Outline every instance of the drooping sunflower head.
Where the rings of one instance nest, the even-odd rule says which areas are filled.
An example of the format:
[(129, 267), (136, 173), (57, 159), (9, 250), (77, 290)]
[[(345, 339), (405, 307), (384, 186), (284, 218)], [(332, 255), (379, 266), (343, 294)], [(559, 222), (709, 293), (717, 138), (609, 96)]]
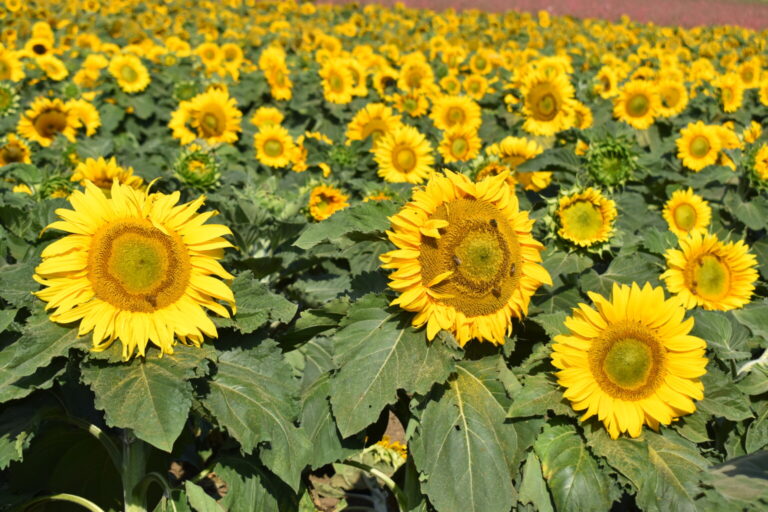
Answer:
[(504, 343), (505, 336), (511, 332), (513, 318), (520, 318), (526, 314), (531, 297), (541, 284), (551, 284), (550, 275), (540, 264), (543, 246), (531, 236), (532, 221), (526, 211), (520, 211), (516, 199), (505, 182), (506, 172), (475, 184), (464, 175), (446, 171), (445, 175), (434, 175), (425, 187), (415, 190), (411, 201), (397, 214), (390, 218), (392, 229), (386, 233), (397, 248), (381, 256), (382, 267), (395, 270), (390, 276), (390, 286), (401, 294), (392, 303), (416, 314), (411, 323), (416, 327), (427, 326), (427, 337), (432, 340), (441, 328), (452, 332), (461, 346), (473, 338), (498, 344)]
[(426, 138), (416, 128), (406, 125), (401, 125), (388, 134), (380, 138), (373, 150), (376, 161), (379, 167), (378, 175), (388, 182), (393, 183), (405, 182), (410, 183), (422, 183), (433, 171), (432, 166), (434, 162), (432, 148)]
[(288, 165), (295, 150), (295, 144), (293, 139), (284, 127), (277, 125), (267, 125), (257, 132), (254, 136), (254, 144), (256, 151), (256, 158), (263, 164), (272, 167), (284, 167)]
[(602, 195), (600, 191), (590, 187), (581, 192), (566, 194), (559, 199), (556, 212), (556, 218), (559, 228), (557, 232), (561, 238), (579, 247), (588, 248), (596, 248), (609, 241), (613, 233), (614, 224), (617, 214), (615, 202)]
[(615, 440), (623, 432), (633, 437), (640, 436), (644, 423), (657, 431), (660, 424), (669, 425), (675, 418), (695, 411), (694, 400), (703, 400), (703, 385), (699, 378), (706, 373), (705, 341), (689, 334), (693, 326), (693, 318), (684, 320), (685, 311), (675, 298), (666, 299), (661, 287), (652, 288), (647, 282), (642, 289), (634, 282), (631, 286), (614, 284), (610, 299), (589, 291), (594, 307), (581, 303), (566, 320), (565, 326), (571, 332), (554, 337), (552, 364), (560, 370), (556, 373), (560, 385), (566, 388), (564, 394), (576, 411), (584, 411), (581, 421), (596, 416), (602, 421), (610, 436)]
[(537, 135), (552, 135), (574, 126), (575, 118), (572, 105), (575, 93), (567, 75), (561, 73), (550, 75), (542, 71), (532, 73), (525, 80), (520, 88), (524, 98), (522, 109), (525, 119), (523, 127), (527, 132)]
[(108, 69), (109, 73), (115, 78), (119, 86), (124, 92), (131, 93), (141, 92), (148, 86), (151, 80), (148, 71), (137, 55), (125, 54), (123, 55), (115, 55), (110, 62)]
[(709, 225), (711, 218), (711, 209), (706, 201), (694, 193), (692, 189), (688, 188), (687, 190), (679, 190), (675, 191), (670, 199), (665, 205), (663, 212), (663, 217), (667, 222), (670, 230), (676, 235), (681, 238), (695, 232), (705, 234)]
[(710, 165), (715, 163), (722, 147), (722, 140), (717, 126), (705, 125), (702, 121), (698, 121), (682, 129), (680, 133), (681, 137), (676, 140), (676, 144), (678, 149), (678, 156), (686, 167), (697, 172)]
[(195, 189), (203, 191), (208, 190), (216, 186), (221, 175), (219, 169), (215, 156), (212, 152), (205, 150), (198, 146), (194, 145), (181, 152), (173, 167), (175, 176), (183, 183)]
[(348, 141), (360, 140), (364, 140), (371, 136), (374, 143), (382, 136), (389, 133), (401, 124), (401, 119), (399, 115), (394, 114), (390, 107), (382, 103), (369, 103), (355, 114), (347, 128), (346, 137)]
[(757, 261), (754, 255), (749, 253), (749, 247), (742, 241), (724, 243), (713, 234), (693, 233), (687, 237), (679, 240), (680, 249), (669, 249), (665, 254), (667, 269), (661, 276), (670, 292), (677, 295), (685, 307), (689, 310), (699, 305), (708, 310), (728, 310), (740, 308), (749, 303), (758, 277), (756, 267)]
[(143, 182), (142, 178), (133, 174), (134, 170), (130, 167), (122, 167), (118, 165), (114, 157), (106, 161), (102, 156), (97, 159), (89, 158), (78, 164), (70, 178), (71, 181), (80, 183), (80, 185), (85, 186), (87, 182), (91, 182), (98, 187), (108, 193), (112, 187), (114, 181), (134, 188), (138, 188), (142, 186)]
[(63, 61), (52, 55), (46, 55), (35, 59), (36, 65), (45, 73), (48, 78), (55, 81), (61, 81), (69, 75), (69, 71)]
[(603, 138), (591, 141), (586, 152), (586, 168), (592, 178), (599, 184), (610, 187), (623, 185), (632, 175), (638, 166), (636, 162), (637, 154), (628, 140), (622, 137), (615, 138), (609, 135)]
[(2, 166), (13, 163), (31, 163), (31, 152), (27, 144), (21, 139), (14, 134), (8, 134), (5, 139), (4, 143), (0, 147), (0, 166)]
[(334, 187), (326, 185), (318, 185), (311, 190), (309, 201), (309, 210), (310, 214), (315, 220), (320, 221), (327, 219), (336, 212), (349, 206), (348, 200), (349, 196), (345, 195), (342, 191)]
[(33, 102), (28, 110), (24, 113), (19, 121), (17, 129), (18, 133), (27, 139), (32, 140), (45, 147), (49, 146), (58, 134), (64, 135), (71, 143), (75, 141), (76, 120), (67, 105), (59, 99), (51, 99), (43, 97), (38, 97)]
[(614, 101), (613, 116), (637, 129), (642, 130), (649, 128), (654, 122), (655, 118), (659, 112), (660, 99), (657, 89), (652, 83), (642, 80), (633, 80), (624, 84), (620, 91), (618, 96)]

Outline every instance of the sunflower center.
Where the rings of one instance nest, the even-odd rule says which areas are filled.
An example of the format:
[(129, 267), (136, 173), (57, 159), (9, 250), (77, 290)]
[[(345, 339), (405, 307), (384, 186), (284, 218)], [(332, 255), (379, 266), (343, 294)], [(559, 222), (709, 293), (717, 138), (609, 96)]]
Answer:
[(279, 141), (274, 139), (270, 139), (264, 143), (264, 151), (268, 156), (273, 158), (278, 157), (283, 154), (283, 144)]
[(754, 73), (752, 69), (751, 68), (747, 68), (742, 71), (741, 77), (742, 75), (742, 80), (747, 83), (751, 83), (754, 77)]
[(638, 322), (626, 321), (609, 326), (601, 336), (593, 341), (588, 353), (590, 369), (598, 384), (610, 397), (632, 401), (642, 399), (652, 394), (665, 379), (665, 350), (652, 330)]
[(378, 118), (375, 118), (370, 120), (363, 126), (362, 133), (363, 138), (368, 138), (366, 137), (372, 136), (374, 140), (384, 134), (386, 129), (386, 124), (383, 120)]
[(544, 116), (551, 116), (557, 108), (557, 102), (555, 98), (552, 94), (547, 94), (540, 99), (538, 103), (538, 109), (540, 113)]
[(67, 114), (59, 110), (49, 110), (41, 113), (34, 121), (34, 126), (37, 132), (44, 138), (53, 138), (58, 133), (62, 132), (67, 126)]
[(673, 88), (668, 88), (663, 90), (661, 96), (662, 102), (666, 108), (672, 108), (677, 105), (681, 97), (681, 96), (678, 90)]
[(0, 79), (4, 80), (10, 77), (10, 67), (5, 61), (1, 60), (0, 61)]
[(47, 49), (45, 45), (40, 44), (36, 44), (32, 46), (32, 50), (35, 54), (40, 55), (44, 55), (47, 51)]
[(722, 96), (723, 100), (727, 103), (732, 101), (734, 99), (734, 95), (733, 92), (730, 88), (726, 88), (722, 90)]
[(132, 83), (138, 79), (138, 74), (130, 65), (126, 65), (121, 68), (120, 73), (121, 78), (125, 81)]
[(467, 153), (468, 149), (468, 145), (466, 140), (462, 138), (457, 138), (452, 141), (451, 146), (451, 152), (454, 156), (459, 157), (463, 157)]
[(89, 251), (88, 274), (96, 296), (120, 309), (141, 312), (152, 312), (172, 304), (182, 296), (188, 284), (190, 275), (190, 258), (184, 242), (177, 234), (166, 235), (147, 221), (127, 219), (103, 225), (95, 234)]
[(329, 81), (332, 91), (339, 92), (343, 90), (344, 84), (342, 78), (337, 74), (332, 74), (329, 79)]
[(588, 201), (577, 201), (559, 212), (562, 226), (564, 230), (570, 238), (578, 240), (593, 240), (599, 238), (604, 225), (603, 217), (600, 211), (599, 207)]
[(548, 81), (533, 88), (527, 97), (527, 102), (533, 112), (533, 116), (536, 120), (543, 121), (551, 121), (556, 117), (559, 111), (559, 102), (558, 97), (552, 86)]
[(22, 162), (24, 155), (21, 147), (16, 145), (8, 144), (0, 148), (0, 161), (7, 163)]
[(700, 158), (704, 157), (710, 150), (711, 146), (707, 138), (701, 135), (696, 135), (691, 141), (690, 146), (690, 150), (691, 154), (695, 157)]
[(522, 257), (518, 238), (508, 219), (491, 203), (474, 199), (458, 199), (439, 206), (430, 219), (447, 220), (448, 226), (440, 229), (441, 236), (437, 238), (426, 237), (422, 239), (420, 262), (422, 269), (422, 280), (425, 285), (439, 275), (451, 271), (450, 276), (430, 288), (445, 297), (438, 300), (453, 307), (468, 317), (492, 314), (505, 306), (518, 286), (521, 274)]
[(397, 168), (402, 172), (408, 172), (412, 171), (415, 167), (417, 162), (416, 154), (412, 149), (408, 148), (400, 148), (396, 150), (394, 161)]
[(221, 135), (224, 131), (225, 125), (225, 121), (223, 113), (219, 111), (203, 111), (200, 120), (200, 127), (203, 137), (207, 138)]
[(641, 117), (645, 115), (648, 111), (650, 107), (650, 103), (648, 98), (643, 95), (634, 95), (627, 103), (627, 111), (631, 116), (636, 117)]
[(464, 121), (465, 117), (464, 111), (460, 108), (456, 107), (452, 107), (447, 110), (446, 117), (449, 122), (449, 125), (453, 125)]
[(717, 300), (727, 295), (730, 290), (731, 278), (730, 269), (721, 260), (718, 256), (707, 254), (702, 256), (692, 264), (691, 279), (690, 283), (692, 291), (697, 295), (710, 300)]
[(412, 98), (408, 98), (404, 101), (403, 105), (404, 109), (408, 112), (412, 112), (415, 111), (418, 106), (417, 101)]
[(477, 70), (481, 70), (485, 69), (487, 62), (483, 57), (478, 57), (475, 62)]
[(689, 204), (681, 204), (674, 210), (673, 217), (678, 228), (684, 231), (690, 231), (695, 225), (697, 218), (697, 216), (695, 208)]

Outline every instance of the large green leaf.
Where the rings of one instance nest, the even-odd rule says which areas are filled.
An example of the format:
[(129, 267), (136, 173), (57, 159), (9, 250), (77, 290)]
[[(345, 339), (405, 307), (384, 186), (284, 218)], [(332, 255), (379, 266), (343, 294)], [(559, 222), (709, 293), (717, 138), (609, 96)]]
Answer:
[(521, 390), (515, 394), (512, 404), (506, 416), (512, 418), (534, 416), (545, 416), (550, 409), (556, 414), (568, 415), (573, 413), (569, 403), (563, 396), (563, 391), (559, 389), (549, 376), (545, 374), (537, 374), (526, 377)]
[(295, 494), (282, 483), (262, 467), (254, 457), (250, 456), (243, 458), (234, 458), (230, 457), (220, 460), (214, 467), (215, 474), (227, 484), (227, 493), (220, 501), (221, 507), (230, 512), (272, 511), (295, 510), (297, 505)]
[(707, 483), (712, 486), (723, 496), (731, 502), (731, 506), (737, 505), (740, 509), (749, 510), (764, 510), (768, 505), (768, 451), (762, 451), (758, 453), (733, 459), (709, 469), (704, 478)]
[(195, 512), (221, 512), (222, 508), (217, 504), (216, 500), (207, 494), (200, 486), (195, 484), (190, 481), (185, 481), (185, 487), (186, 495), (190, 505)]
[(505, 409), (495, 398), (506, 393), (499, 379), (499, 368), (494, 358), (485, 358), (478, 361), (457, 363), (457, 375), (444, 386), (435, 387), (429, 395), (422, 414), (418, 436), (413, 439), (410, 445), (416, 466), (424, 475), (425, 481), (422, 487), (437, 511), (489, 512), (508, 511), (516, 501), (516, 492), (512, 484), (515, 469), (511, 459), (517, 444), (517, 435), (512, 424), (505, 422)]
[(95, 393), (95, 407), (104, 410), (107, 424), (116, 427), (132, 429), (137, 437), (164, 451), (170, 452), (184, 425), (192, 402), (193, 390), (188, 380), (194, 377), (198, 368), (207, 364), (205, 356), (209, 351), (197, 348), (180, 346), (172, 353), (159, 357), (135, 358), (128, 363), (120, 364), (110, 364), (103, 360), (91, 359), (81, 366), (83, 380)]
[(742, 309), (736, 310), (732, 313), (738, 322), (746, 326), (751, 330), (754, 335), (759, 336), (768, 341), (768, 303), (763, 302), (749, 304)]
[(543, 472), (558, 511), (604, 511), (609, 509), (612, 501), (609, 491), (610, 481), (606, 474), (600, 469), (596, 460), (589, 451), (574, 427), (570, 425), (547, 425), (534, 444), (535, 453), (541, 459)]
[(232, 290), (236, 299), (237, 313), (232, 319), (216, 318), (217, 325), (221, 327), (233, 327), (243, 334), (251, 333), (268, 322), (273, 321), (287, 323), (292, 320), (297, 310), (297, 305), (290, 302), (281, 295), (272, 293), (267, 286), (252, 277), (251, 271), (247, 271), (238, 275), (232, 284)]
[(9, 406), (4, 406), (0, 419), (0, 469), (5, 469), (12, 461), (21, 460), (24, 452), (29, 446), (35, 435), (44, 411), (45, 399), (31, 399)]
[(305, 433), (294, 425), (299, 413), (299, 383), (293, 378), (291, 367), (284, 359), (278, 346), (269, 340), (250, 350), (231, 350), (220, 355), (217, 365), (218, 370), (210, 382), (210, 393), (203, 400), (205, 406), (227, 430), (231, 436), (238, 440), (246, 452), (251, 452), (262, 443), (261, 458), (266, 465), (294, 489), (298, 489), (300, 476), (308, 456), (309, 444)]
[(528, 453), (524, 468), (523, 476), (518, 499), (520, 503), (534, 505), (539, 512), (553, 512), (550, 494), (547, 489), (546, 482), (543, 477), (540, 461), (532, 451)]
[(734, 421), (740, 421), (755, 416), (750, 408), (749, 399), (738, 388), (728, 375), (710, 365), (705, 375), (701, 379), (704, 384), (704, 399), (698, 403), (698, 407), (703, 411), (714, 416), (722, 417)]
[(37, 299), (31, 293), (40, 288), (39, 284), (32, 279), (32, 275), (36, 264), (30, 262), (8, 265), (4, 265), (0, 266), (0, 297), (6, 301), (17, 307), (21, 307), (30, 306)]
[(457, 351), (449, 348), (441, 335), (431, 342), (427, 341), (423, 330), (416, 330), (408, 326), (403, 315), (387, 307), (387, 299), (381, 296), (369, 295), (360, 300), (351, 309), (340, 330), (334, 337), (334, 356), (340, 369), (331, 382), (331, 401), (339, 430), (344, 437), (354, 434), (375, 421), (384, 407), (396, 400), (398, 389), (424, 394), (429, 390), (433, 383), (445, 381), (453, 369)]
[(382, 232), (390, 227), (389, 217), (397, 211), (397, 205), (390, 201), (371, 201), (350, 207), (338, 212), (328, 219), (315, 224), (309, 224), (296, 241), (294, 245), (302, 249), (307, 250), (324, 241), (336, 242), (348, 233), (358, 232), (363, 233)]
[(737, 322), (729, 315), (720, 312), (696, 310), (693, 315), (695, 319), (695, 323), (692, 334), (700, 337), (706, 341), (708, 345), (722, 359), (741, 360), (751, 357), (747, 345), (749, 334), (746, 328)]

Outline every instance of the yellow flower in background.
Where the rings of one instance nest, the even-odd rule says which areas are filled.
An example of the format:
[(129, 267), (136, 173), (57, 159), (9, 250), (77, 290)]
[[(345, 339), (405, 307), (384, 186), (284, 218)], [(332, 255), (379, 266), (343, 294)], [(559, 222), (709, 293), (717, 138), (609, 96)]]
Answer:
[(111, 188), (114, 181), (135, 188), (139, 188), (143, 185), (143, 181), (141, 177), (133, 175), (134, 170), (130, 167), (122, 167), (118, 165), (114, 157), (106, 161), (102, 156), (97, 159), (89, 158), (78, 164), (70, 178), (71, 181), (80, 183), (80, 185), (85, 186), (87, 182), (91, 182), (98, 187), (108, 193)]
[(570, 83), (567, 75), (561, 74), (550, 75), (543, 71), (537, 71), (526, 77), (520, 88), (524, 98), (522, 109), (525, 119), (523, 127), (527, 132), (537, 135), (552, 135), (572, 127), (576, 121), (573, 110), (574, 90)]
[(671, 198), (665, 205), (663, 212), (663, 217), (667, 222), (670, 230), (680, 238), (685, 237), (689, 234), (694, 233), (706, 234), (711, 218), (711, 209), (706, 201), (694, 193), (692, 189), (688, 188), (687, 190), (678, 190), (673, 193)]
[(456, 126), (466, 127), (477, 130), (481, 127), (481, 111), (479, 105), (471, 99), (463, 96), (443, 96), (435, 100), (430, 116), (436, 128), (440, 130), (447, 130)]
[(146, 89), (150, 82), (150, 75), (138, 56), (127, 54), (113, 56), (109, 64), (108, 71), (117, 81), (118, 85), (124, 92), (131, 93), (141, 92)]
[(438, 150), (446, 163), (469, 161), (477, 156), (480, 150), (482, 142), (473, 128), (459, 126), (448, 130), (444, 134), (443, 139), (439, 142)]
[(681, 130), (680, 136), (676, 141), (678, 151), (677, 155), (681, 160), (684, 166), (692, 170), (697, 172), (708, 166), (713, 164), (717, 161), (718, 155), (722, 147), (721, 136), (717, 126), (706, 125), (700, 121), (695, 122), (697, 123), (690, 124)]
[(313, 188), (310, 194), (309, 203), (309, 210), (311, 215), (315, 220), (320, 221), (327, 219), (336, 212), (349, 206), (348, 200), (348, 196), (338, 189), (327, 185), (320, 185)]
[(764, 181), (768, 181), (768, 144), (763, 143), (755, 154), (754, 161), (754, 166), (753, 170), (756, 175), (760, 180)]
[(400, 115), (395, 115), (391, 108), (382, 103), (370, 103), (357, 112), (348, 125), (346, 133), (346, 137), (347, 141), (365, 140), (370, 136), (374, 143), (382, 136), (390, 133), (402, 124)]
[(519, 211), (517, 200), (505, 182), (505, 173), (474, 184), (464, 175), (446, 171), (445, 175), (435, 175), (424, 188), (415, 189), (411, 200), (391, 220), (392, 229), (386, 233), (397, 248), (381, 256), (382, 268), (395, 270), (390, 276), (390, 286), (400, 294), (392, 303), (416, 314), (412, 321), (414, 327), (426, 326), (427, 338), (432, 340), (441, 328), (450, 331), (462, 347), (473, 338), (502, 345), (512, 329), (512, 318), (521, 318), (526, 314), (531, 297), (541, 284), (552, 284), (548, 272), (540, 265), (543, 246), (531, 236), (533, 222), (526, 211)]
[(269, 125), (280, 125), (284, 119), (284, 114), (278, 109), (274, 107), (260, 107), (255, 111), (250, 120), (251, 124), (260, 129)]
[(70, 142), (74, 142), (75, 138), (77, 121), (70, 111), (70, 107), (59, 99), (50, 99), (43, 97), (38, 97), (32, 103), (29, 108), (21, 117), (18, 123), (17, 130), (20, 135), (45, 147), (49, 146), (58, 134), (64, 135)]
[(263, 164), (272, 167), (284, 167), (288, 165), (295, 150), (295, 146), (294, 141), (286, 129), (281, 126), (275, 124), (265, 126), (254, 135), (254, 143), (257, 159)]
[(660, 117), (670, 118), (678, 115), (684, 111), (688, 103), (688, 94), (686, 88), (680, 81), (668, 80), (664, 80), (658, 84), (658, 93), (660, 98), (660, 102), (658, 106), (658, 112)]
[(393, 183), (405, 182), (414, 184), (423, 182), (433, 171), (434, 158), (432, 152), (432, 147), (425, 137), (414, 127), (406, 125), (401, 125), (379, 139), (373, 151), (375, 159), (379, 167), (378, 175), (388, 182)]
[(13, 163), (31, 163), (31, 152), (27, 144), (22, 139), (18, 138), (15, 134), (11, 133), (6, 136), (4, 144), (0, 148), (0, 166), (7, 165)]
[(47, 77), (55, 81), (60, 81), (66, 78), (70, 74), (63, 61), (52, 55), (46, 55), (36, 59), (35, 61), (37, 66), (44, 71)]
[(728, 113), (737, 111), (742, 106), (744, 91), (744, 87), (739, 76), (733, 73), (729, 73), (719, 77), (715, 82), (715, 85), (718, 89), (723, 111)]
[(186, 145), (198, 138), (206, 140), (209, 144), (230, 143), (236, 142), (241, 129), (240, 125), (242, 114), (238, 109), (235, 99), (229, 96), (228, 92), (215, 88), (213, 88), (203, 93), (199, 94), (190, 100), (181, 102), (178, 109), (173, 112), (169, 126), (173, 131), (173, 137), (180, 139), (182, 145)]
[(616, 118), (625, 122), (636, 129), (644, 130), (650, 127), (655, 121), (655, 117), (659, 112), (660, 98), (657, 90), (655, 86), (645, 81), (638, 80), (628, 82), (620, 89), (618, 97), (614, 99), (614, 105), (613, 114)]
[(707, 310), (728, 310), (740, 308), (749, 303), (758, 277), (756, 268), (757, 262), (755, 256), (749, 253), (749, 247), (742, 241), (724, 243), (713, 234), (693, 233), (689, 236), (679, 240), (680, 249), (669, 249), (665, 254), (667, 269), (661, 276), (670, 292), (677, 295), (688, 310), (700, 305)]
[(657, 431), (660, 425), (669, 425), (676, 418), (696, 411), (694, 400), (702, 400), (704, 387), (699, 378), (706, 373), (705, 341), (689, 334), (693, 326), (693, 318), (684, 320), (685, 311), (674, 298), (666, 299), (662, 288), (646, 284), (641, 288), (634, 282), (631, 286), (614, 284), (610, 299), (592, 292), (588, 294), (594, 306), (581, 303), (564, 322), (570, 333), (555, 336), (552, 348), (552, 364), (560, 370), (556, 374), (559, 384), (565, 388), (564, 394), (576, 411), (585, 411), (580, 421), (596, 416), (603, 423), (611, 438), (616, 439), (622, 432), (639, 438), (644, 424)]
[(603, 196), (599, 190), (592, 188), (588, 188), (582, 192), (566, 195), (560, 198), (556, 212), (559, 226), (558, 235), (564, 239), (580, 247), (589, 247), (602, 242), (607, 242), (613, 234), (613, 228), (617, 213), (615, 202)]
[(18, 52), (6, 48), (0, 43), (0, 81), (10, 81), (17, 82), (23, 80), (25, 76), (24, 68), (22, 63), (18, 56)]
[(204, 223), (213, 213), (197, 213), (205, 197), (178, 206), (180, 194), (150, 194), (114, 181), (109, 198), (94, 184), (86, 183), (84, 192), (74, 190), (69, 199), (73, 209), (58, 209), (60, 219), (47, 227), (71, 233), (45, 247), (33, 278), (45, 287), (35, 294), (46, 303), (52, 321), (65, 324), (79, 321), (78, 335), (93, 332), (93, 350), (106, 350), (116, 339), (121, 341), (123, 358), (127, 360), (135, 354), (146, 356), (148, 344), (156, 345), (164, 353), (172, 353), (177, 340), (200, 347), (205, 337), (217, 338), (217, 330), (205, 309), (229, 318), (229, 310), (218, 301), (226, 302), (235, 311), (234, 297), (229, 287), (218, 278), (228, 280), (233, 278), (219, 263), (225, 248), (233, 246), (221, 236), (232, 234), (227, 226)]
[(759, 139), (762, 134), (762, 128), (761, 124), (755, 121), (751, 121), (749, 125), (746, 127), (742, 133), (742, 136), (745, 143), (751, 144), (755, 142)]
[(354, 84), (354, 79), (352, 73), (347, 65), (342, 60), (332, 59), (325, 63), (319, 72), (322, 79), (322, 86), (325, 99), (330, 103), (345, 104), (349, 103), (352, 99)]
[[(520, 172), (515, 171), (520, 164), (541, 154), (544, 150), (538, 143), (530, 139), (518, 137), (507, 136), (499, 142), (486, 147), (486, 152), (490, 155), (497, 156), (511, 173), (507, 179), (508, 183), (512, 184), (520, 182), (526, 190), (540, 191), (547, 187), (551, 182), (552, 173), (548, 171)], [(490, 167), (479, 172), (476, 179), (480, 180), (494, 173), (489, 174), (494, 168)]]

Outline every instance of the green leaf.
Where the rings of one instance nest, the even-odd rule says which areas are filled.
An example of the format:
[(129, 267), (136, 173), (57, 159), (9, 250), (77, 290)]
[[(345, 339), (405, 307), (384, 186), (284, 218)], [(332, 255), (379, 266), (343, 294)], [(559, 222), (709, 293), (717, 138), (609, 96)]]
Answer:
[(619, 255), (613, 260), (603, 274), (598, 274), (594, 271), (590, 271), (580, 279), (581, 288), (583, 292), (593, 291), (607, 297), (611, 294), (612, 288), (614, 283), (630, 285), (636, 282), (641, 287), (647, 282), (655, 286), (659, 285), (658, 278), (660, 271), (659, 261), (657, 257), (639, 252), (629, 255)]
[(39, 289), (39, 284), (31, 278), (34, 272), (35, 264), (28, 262), (0, 266), (0, 297), (14, 306), (18, 308), (31, 306), (37, 299), (31, 293)]
[(334, 356), (340, 369), (331, 382), (331, 401), (339, 430), (344, 438), (359, 431), (375, 421), (384, 407), (396, 401), (398, 389), (425, 394), (435, 382), (444, 382), (453, 370), (457, 351), (448, 347), (440, 335), (431, 342), (427, 341), (423, 330), (416, 330), (406, 325), (408, 321), (398, 310), (387, 308), (388, 301), (384, 296), (368, 295), (352, 306), (340, 329), (334, 337)]
[(410, 445), (416, 466), (425, 475), (422, 487), (437, 511), (460, 510), (464, 512), (508, 511), (516, 501), (516, 492), (511, 482), (514, 477), (511, 456), (516, 451), (517, 437), (514, 427), (505, 421), (504, 407), (496, 400), (497, 393), (504, 393), (502, 384), (498, 381), (498, 368), (494, 361), (479, 360), (474, 362), (462, 362), (456, 366), (457, 375), (444, 386), (438, 387), (430, 393), (422, 414), (418, 436), (412, 440)]
[(195, 484), (190, 481), (185, 481), (185, 489), (187, 498), (193, 510), (197, 512), (222, 512), (222, 508), (218, 504), (215, 499), (208, 495), (200, 486)]
[(570, 425), (547, 425), (534, 444), (534, 451), (541, 460), (544, 475), (558, 511), (604, 511), (610, 508), (612, 501), (608, 492), (610, 481), (601, 470), (574, 427)]
[(542, 253), (543, 265), (553, 278), (559, 275), (565, 275), (569, 274), (580, 273), (592, 267), (593, 263), (589, 256), (574, 252), (569, 253), (548, 247)]
[(268, 322), (276, 322), (289, 323), (294, 317), (298, 307), (280, 295), (272, 293), (267, 286), (252, 278), (251, 271), (240, 273), (233, 282), (231, 287), (235, 297), (237, 308), (237, 314), (231, 319), (216, 318), (217, 325), (221, 327), (233, 327), (243, 334), (249, 334)]
[(383, 232), (391, 226), (388, 217), (395, 214), (398, 209), (397, 205), (391, 201), (372, 201), (347, 208), (336, 213), (330, 218), (320, 222), (308, 225), (293, 244), (298, 247), (305, 250), (310, 249), (319, 243), (325, 241), (336, 242), (346, 235), (353, 232), (366, 233)]
[(693, 312), (695, 323), (692, 334), (706, 340), (709, 347), (713, 349), (720, 358), (726, 360), (740, 360), (749, 358), (751, 354), (748, 349), (747, 344), (749, 334), (746, 328), (736, 322), (730, 315), (720, 312), (697, 310)]
[(540, 461), (532, 451), (529, 452), (525, 463), (523, 476), (518, 499), (519, 503), (526, 504), (530, 504), (536, 507), (539, 512), (554, 512), (551, 501), (550, 495), (547, 489), (546, 482), (543, 477)]
[(733, 314), (737, 321), (749, 328), (755, 336), (760, 336), (768, 341), (768, 303), (763, 301), (758, 303), (754, 302), (741, 309), (734, 310)]
[(753, 453), (767, 446), (768, 446), (768, 404), (763, 403), (764, 410), (759, 415), (748, 427), (745, 439), (745, 448), (747, 453)]
[(677, 247), (678, 240), (676, 235), (670, 231), (662, 231), (655, 227), (652, 227), (643, 233), (643, 238), (642, 243), (649, 251), (655, 254), (663, 255), (666, 251), (668, 249)]
[(753, 367), (747, 375), (736, 383), (736, 386), (744, 393), (748, 395), (760, 395), (764, 393), (768, 393), (768, 368), (758, 365)]
[(28, 400), (3, 409), (0, 418), (0, 469), (6, 469), (11, 462), (21, 460), (25, 451), (36, 434), (42, 415), (41, 400)]
[(173, 353), (158, 357), (134, 358), (129, 363), (111, 364), (101, 360), (92, 359), (81, 365), (82, 379), (95, 393), (95, 407), (105, 411), (106, 424), (115, 427), (132, 429), (137, 437), (166, 452), (171, 451), (186, 422), (193, 396), (192, 385), (187, 381), (195, 376), (195, 370), (201, 365), (206, 364), (204, 357), (207, 352), (197, 348), (180, 346)]
[(765, 228), (768, 217), (768, 200), (762, 197), (756, 197), (747, 201), (742, 201), (737, 194), (731, 192), (726, 195), (724, 203), (728, 208), (728, 211), (749, 228), (756, 231)]
[(210, 382), (210, 394), (202, 400), (205, 406), (215, 416), (217, 420), (242, 446), (244, 451), (251, 452), (262, 443), (261, 460), (276, 474), (294, 489), (298, 489), (301, 471), (306, 464), (309, 447), (305, 432), (294, 425), (299, 412), (298, 381), (293, 378), (291, 368), (283, 357), (278, 346), (272, 340), (268, 340), (249, 350), (234, 350), (223, 353), (217, 362), (218, 370)]
[(0, 310), (0, 333), (4, 332), (14, 319), (19, 310), (13, 309), (8, 309), (6, 310)]
[(239, 458), (228, 457), (219, 461), (214, 467), (215, 474), (227, 484), (227, 494), (220, 500), (218, 512), (220, 512), (222, 508), (228, 512), (295, 510), (297, 506), (296, 497), (283, 483), (268, 472), (253, 457)]
[(516, 169), (517, 172), (528, 172), (546, 170), (561, 169), (575, 173), (580, 172), (582, 165), (578, 156), (576, 156), (571, 148), (552, 148), (546, 150), (539, 155), (531, 159), (520, 164)]
[[(12, 400), (16, 400), (25, 397), (36, 390), (52, 388), (56, 378), (66, 370), (67, 358), (60, 357), (54, 359), (49, 365), (36, 370), (30, 375), (20, 377), (10, 370), (0, 367), (0, 403), (4, 403)], [(2, 354), (0, 354), (0, 364), (2, 364)]]
[[(753, 510), (764, 509), (768, 502), (768, 451), (761, 452), (733, 459), (709, 469), (706, 479), (707, 483), (714, 486), (717, 491), (728, 500), (738, 503), (745, 509)], [(762, 501), (762, 505), (757, 504)]]
[(740, 421), (754, 416), (747, 398), (737, 387), (728, 375), (710, 365), (707, 369), (707, 374), (701, 377), (704, 387), (704, 399), (697, 404), (699, 409), (714, 416), (721, 417), (734, 421)]
[(534, 416), (546, 416), (548, 411), (552, 410), (555, 414), (572, 416), (573, 412), (567, 400), (563, 397), (563, 393), (547, 374), (537, 374), (526, 377), (521, 390), (515, 394), (513, 402), (507, 413), (507, 417), (514, 418)]
[(564, 322), (569, 315), (564, 311), (556, 311), (556, 312), (537, 315), (531, 319), (542, 326), (545, 331), (550, 338), (554, 338), (556, 335), (569, 333), (569, 329), (565, 326)]

